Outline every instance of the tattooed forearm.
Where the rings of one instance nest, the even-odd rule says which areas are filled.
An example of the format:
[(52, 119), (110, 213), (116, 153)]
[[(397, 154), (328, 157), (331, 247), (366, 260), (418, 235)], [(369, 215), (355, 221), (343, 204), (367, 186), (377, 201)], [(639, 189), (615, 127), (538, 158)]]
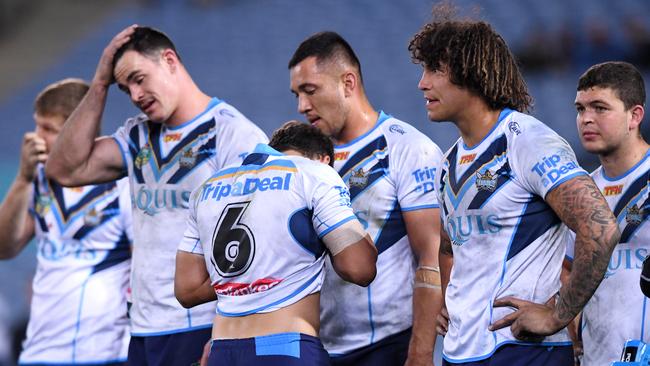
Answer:
[(546, 200), (563, 222), (576, 233), (575, 251), (571, 274), (568, 283), (561, 289), (559, 299), (556, 305), (556, 315), (561, 322), (568, 323), (579, 313), (595, 291), (602, 279), (607, 268), (612, 252), (620, 237), (620, 233), (615, 218), (602, 195), (591, 178), (587, 176), (579, 176), (562, 184), (547, 195)]
[(446, 232), (442, 227), (444, 227), (444, 226), (441, 222), (440, 237), (439, 255), (446, 255), (453, 256), (453, 254), (452, 245), (449, 237)]

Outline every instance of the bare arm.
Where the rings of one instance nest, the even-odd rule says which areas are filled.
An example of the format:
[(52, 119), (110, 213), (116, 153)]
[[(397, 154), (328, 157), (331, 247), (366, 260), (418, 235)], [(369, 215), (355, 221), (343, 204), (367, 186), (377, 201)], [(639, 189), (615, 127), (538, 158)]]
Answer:
[(339, 276), (346, 281), (365, 287), (369, 285), (376, 276), (376, 269), (377, 251), (370, 237), (366, 234), (362, 239), (348, 246), (340, 252), (331, 258), (334, 269)]
[(33, 132), (29, 132), (24, 135), (22, 144), (19, 171), (0, 208), (0, 232), (4, 233), (0, 237), (0, 259), (7, 259), (15, 257), (25, 246), (34, 235), (34, 219), (28, 212), (29, 205), (32, 189), (32, 184), (35, 179), (37, 164), (46, 161), (47, 157), (45, 141)]
[(449, 237), (445, 230), (441, 228), (440, 233), (440, 241), (439, 258), (441, 279), (442, 307), (437, 317), (436, 329), (438, 333), (444, 336), (448, 329), (448, 322), (449, 316), (446, 308), (445, 299), (446, 289), (450, 280), (450, 275), (453, 263), (453, 254), (452, 245)]
[(510, 297), (496, 300), (494, 306), (510, 306), (519, 309), (493, 324), (490, 329), (495, 330), (509, 325), (516, 338), (526, 339), (553, 334), (563, 328), (576, 317), (593, 294), (603, 278), (612, 252), (620, 237), (617, 223), (604, 198), (590, 177), (586, 176), (579, 176), (563, 183), (546, 195), (546, 201), (566, 225), (576, 233), (575, 252), (571, 273), (566, 284), (561, 287), (557, 301), (551, 299), (545, 304), (537, 304)]
[(86, 95), (66, 122), (52, 150), (46, 166), (47, 175), (65, 186), (76, 186), (113, 180), (123, 176), (123, 163), (121, 154), (117, 143), (109, 138), (97, 138), (109, 88), (113, 81), (113, 58), (117, 50), (129, 40), (134, 28), (132, 25), (115, 36), (105, 49), (101, 57), (89, 90)]
[(183, 307), (188, 308), (215, 300), (217, 299), (216, 294), (211, 284), (211, 281), (205, 263), (204, 256), (178, 250), (176, 257), (176, 267), (174, 285), (174, 290), (176, 298)]
[[(439, 266), (438, 255), (440, 239), (439, 235), (440, 229), (439, 209), (425, 209), (413, 211), (402, 212), (411, 248), (417, 260), (418, 266), (424, 268), (415, 271), (415, 280), (433, 286), (429, 287), (415, 287), (413, 291), (413, 325), (406, 365), (432, 365), (433, 353), (436, 337), (436, 317), (442, 306), (442, 295), (440, 287), (434, 288), (439, 285), (439, 273), (426, 268), (435, 268)], [(435, 276), (433, 285), (428, 282)]]

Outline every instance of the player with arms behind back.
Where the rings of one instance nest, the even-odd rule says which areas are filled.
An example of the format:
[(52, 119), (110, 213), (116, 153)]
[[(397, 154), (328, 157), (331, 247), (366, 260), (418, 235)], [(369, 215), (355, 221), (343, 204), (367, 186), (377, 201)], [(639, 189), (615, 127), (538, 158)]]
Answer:
[(290, 122), (274, 133), (269, 145), (260, 145), (240, 165), (221, 170), (193, 192), (187, 229), (177, 255), (176, 296), (184, 306), (191, 307), (217, 298), (217, 312), (212, 330), (213, 343), (208, 365), (329, 365), (329, 358), (318, 338), (320, 289), (323, 282), (325, 257), (330, 256), (335, 270), (345, 280), (365, 287), (375, 278), (377, 251), (351, 210), (348, 190), (336, 172), (328, 165), (333, 159), (332, 142), (314, 127), (296, 122)]

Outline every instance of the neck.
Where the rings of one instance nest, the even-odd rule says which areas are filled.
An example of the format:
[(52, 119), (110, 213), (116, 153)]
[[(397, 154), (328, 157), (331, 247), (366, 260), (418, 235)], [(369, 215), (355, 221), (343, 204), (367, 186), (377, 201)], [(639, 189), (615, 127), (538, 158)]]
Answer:
[(370, 104), (366, 98), (358, 103), (358, 107), (351, 108), (344, 126), (339, 135), (334, 140), (337, 145), (341, 144), (345, 144), (361, 136), (372, 129), (378, 120), (379, 114)]
[(166, 127), (175, 127), (191, 120), (197, 116), (205, 110), (212, 99), (212, 98), (201, 91), (192, 80), (190, 79), (178, 84), (187, 86), (184, 88), (179, 88), (179, 95), (180, 100), (176, 109), (170, 117), (165, 122)]
[(470, 147), (474, 147), (482, 141), (496, 124), (501, 110), (490, 110), (486, 104), (479, 98), (472, 98), (470, 103), (466, 105), (457, 117), (453, 121), (456, 125), (465, 144)]
[(599, 159), (605, 173), (609, 177), (617, 177), (625, 173), (635, 166), (638, 162), (642, 160), (648, 151), (649, 146), (643, 139), (639, 139), (631, 143), (625, 143), (610, 153), (599, 155)]

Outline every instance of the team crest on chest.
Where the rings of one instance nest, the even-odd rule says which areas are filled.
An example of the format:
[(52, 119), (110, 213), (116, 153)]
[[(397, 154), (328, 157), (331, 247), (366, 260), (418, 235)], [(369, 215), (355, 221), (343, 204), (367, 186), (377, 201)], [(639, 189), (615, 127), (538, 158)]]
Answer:
[(88, 226), (96, 226), (100, 224), (101, 222), (101, 213), (97, 212), (95, 208), (93, 208), (87, 212), (84, 216), (84, 224)]
[(51, 207), (51, 203), (52, 199), (49, 195), (39, 195), (36, 199), (36, 201), (34, 209), (37, 214), (42, 217), (46, 215), (49, 211)]
[(643, 220), (643, 209), (638, 207), (635, 203), (634, 205), (628, 208), (626, 213), (626, 217), (625, 218), (627, 223), (633, 225), (640, 225)]
[(487, 191), (492, 192), (496, 189), (497, 181), (497, 176), (492, 174), (489, 169), (482, 174), (477, 171), (476, 174), (476, 185), (479, 191)]
[(144, 165), (148, 163), (151, 157), (152, 152), (150, 147), (149, 144), (145, 144), (142, 148), (138, 153), (135, 160), (135, 166), (139, 169), (141, 169)]
[(192, 152), (191, 148), (187, 148), (182, 154), (179, 160), (179, 163), (181, 167), (186, 168), (191, 168), (195, 165), (196, 161), (196, 157), (194, 153)]
[(363, 170), (363, 168), (359, 168), (357, 171), (353, 170), (349, 179), (349, 186), (352, 187), (364, 187), (367, 185), (368, 181), (368, 172)]

